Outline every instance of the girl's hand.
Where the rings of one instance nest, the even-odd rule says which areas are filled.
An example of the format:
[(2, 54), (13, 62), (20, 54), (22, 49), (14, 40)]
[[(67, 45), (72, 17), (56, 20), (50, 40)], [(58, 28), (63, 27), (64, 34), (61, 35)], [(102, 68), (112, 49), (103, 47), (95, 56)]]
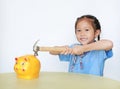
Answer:
[(75, 46), (72, 48), (72, 53), (70, 54), (79, 55), (80, 55), (84, 53), (84, 51), (83, 46), (79, 46), (81, 45), (77, 46), (79, 45)]
[(69, 48), (69, 46), (62, 46), (65, 50), (60, 53), (61, 54), (65, 54), (65, 55), (73, 53), (72, 52), (72, 48)]

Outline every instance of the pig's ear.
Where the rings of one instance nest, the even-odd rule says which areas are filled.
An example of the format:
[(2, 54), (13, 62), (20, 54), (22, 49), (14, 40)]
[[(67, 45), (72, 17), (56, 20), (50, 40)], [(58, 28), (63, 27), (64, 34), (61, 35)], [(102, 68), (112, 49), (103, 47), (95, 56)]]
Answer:
[(30, 61), (30, 59), (26, 57), (23, 59), (26, 61)]

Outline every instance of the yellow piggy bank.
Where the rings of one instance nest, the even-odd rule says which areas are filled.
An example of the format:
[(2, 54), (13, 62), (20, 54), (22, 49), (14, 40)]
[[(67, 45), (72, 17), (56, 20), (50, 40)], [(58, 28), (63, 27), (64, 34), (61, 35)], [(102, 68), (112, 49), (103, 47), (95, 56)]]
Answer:
[(41, 66), (40, 62), (37, 58), (36, 56), (32, 55), (24, 55), (26, 56), (16, 57), (15, 60), (16, 62), (14, 66), (14, 70), (16, 73), (18, 78), (25, 79), (32, 79), (40, 77), (39, 76), (39, 74)]

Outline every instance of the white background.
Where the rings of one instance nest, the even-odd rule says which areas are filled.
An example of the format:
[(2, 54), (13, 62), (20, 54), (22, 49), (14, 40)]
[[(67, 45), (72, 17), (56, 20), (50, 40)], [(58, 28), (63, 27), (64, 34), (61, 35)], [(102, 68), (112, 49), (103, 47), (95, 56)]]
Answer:
[[(69, 45), (75, 42), (77, 42), (75, 37), (74, 30), (74, 25), (76, 18), (82, 15), (86, 14), (90, 14), (96, 16), (99, 20), (101, 24), (102, 28), (101, 38), (103, 39), (104, 38), (112, 40), (114, 44), (113, 50), (114, 56), (106, 61), (105, 65), (104, 76), (110, 78), (120, 81), (120, 40), (118, 35), (120, 34), (120, 1), (118, 0), (0, 0), (0, 73), (10, 72), (14, 72), (13, 68), (15, 62), (14, 58), (17, 57), (28, 54), (33, 54), (33, 45), (36, 40), (40, 39), (38, 45), (43, 46), (54, 46), (65, 45)], [(67, 72), (68, 64), (69, 63), (64, 62), (60, 62), (58, 56), (55, 56), (51, 55), (47, 52), (39, 52), (39, 56), (38, 57), (41, 62), (42, 68), (41, 66), (41, 71), (52, 71), (63, 72)]]

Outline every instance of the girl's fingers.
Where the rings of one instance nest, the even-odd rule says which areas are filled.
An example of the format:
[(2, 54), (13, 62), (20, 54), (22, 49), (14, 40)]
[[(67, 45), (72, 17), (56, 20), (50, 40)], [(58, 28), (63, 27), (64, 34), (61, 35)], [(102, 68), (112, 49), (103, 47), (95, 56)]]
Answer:
[(65, 54), (66, 55), (70, 53), (71, 53), (71, 51), (69, 47), (68, 46), (64, 46), (65, 50), (61, 52), (61, 54)]

